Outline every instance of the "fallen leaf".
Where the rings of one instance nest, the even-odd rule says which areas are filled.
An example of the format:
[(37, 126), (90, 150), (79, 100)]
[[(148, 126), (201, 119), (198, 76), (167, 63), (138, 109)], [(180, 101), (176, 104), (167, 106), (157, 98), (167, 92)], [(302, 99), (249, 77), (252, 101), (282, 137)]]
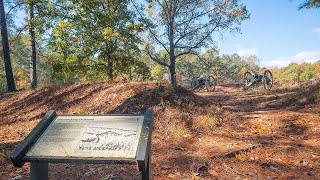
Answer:
[(207, 172), (213, 176), (217, 176), (219, 174), (213, 169), (212, 169)]
[(213, 169), (218, 173), (219, 173), (223, 170), (218, 166), (215, 166)]
[(169, 170), (170, 168), (170, 166), (167, 166), (165, 165), (160, 168), (164, 170)]
[(194, 180), (199, 180), (200, 178), (198, 173), (192, 173), (191, 179)]
[(166, 177), (174, 179), (176, 178), (176, 175), (174, 174), (170, 174)]

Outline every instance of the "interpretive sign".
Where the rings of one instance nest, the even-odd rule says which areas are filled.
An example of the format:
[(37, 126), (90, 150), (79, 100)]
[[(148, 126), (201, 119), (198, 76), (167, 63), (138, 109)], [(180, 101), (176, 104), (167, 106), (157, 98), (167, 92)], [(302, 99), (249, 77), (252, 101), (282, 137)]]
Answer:
[[(11, 155), (11, 160), (16, 167), (22, 167), (25, 162), (31, 162), (31, 179), (47, 179), (47, 163), (97, 163), (112, 164), (116, 163), (121, 164), (138, 164), (138, 170), (142, 171), (142, 179), (149, 179), (150, 171), (151, 131), (153, 119), (153, 111), (148, 109), (145, 115), (86, 115), (82, 116), (72, 115), (65, 115), (57, 116), (54, 111), (48, 112), (44, 118), (20, 144)], [(43, 172), (43, 167), (46, 174), (36, 173), (36, 171)]]
[(26, 157), (93, 157), (124, 158), (135, 158), (137, 148), (144, 116), (57, 116), (48, 127), (33, 147), (26, 153)]

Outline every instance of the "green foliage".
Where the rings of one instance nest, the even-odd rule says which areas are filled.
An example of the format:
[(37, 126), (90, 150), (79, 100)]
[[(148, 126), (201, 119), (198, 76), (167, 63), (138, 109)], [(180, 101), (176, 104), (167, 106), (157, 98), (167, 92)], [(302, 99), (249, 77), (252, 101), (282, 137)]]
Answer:
[(229, 82), (239, 82), (241, 79), (244, 71), (248, 70), (250, 65), (245, 61), (237, 54), (229, 55), (222, 55), (221, 57), (216, 49), (209, 49), (203, 54), (199, 56), (191, 55), (187, 55), (180, 57), (177, 61), (177, 71), (179, 75), (178, 79), (182, 82), (188, 83), (192, 78), (196, 76), (201, 77), (206, 77), (212, 74), (216, 80), (220, 83)]
[(312, 64), (313, 63), (305, 63), (299, 64), (295, 63), (291, 63), (287, 66), (282, 68), (274, 68), (273, 72), (274, 77), (279, 81), (292, 82), (297, 82), (311, 79), (320, 77), (319, 68), (320, 70), (320, 61), (317, 62)]
[(299, 7), (300, 9), (304, 8), (308, 9), (313, 8), (319, 8), (320, 6), (320, 0), (307, 0)]
[[(220, 62), (217, 67), (216, 75), (220, 81), (221, 82), (236, 82), (238, 83), (242, 81), (243, 75), (245, 72), (246, 71), (250, 70), (250, 65), (246, 60), (242, 58), (237, 54), (233, 54), (231, 55), (222, 55), (220, 59)], [(253, 65), (256, 69), (259, 69), (259, 66), (257, 64), (257, 62), (254, 62)]]
[(129, 79), (129, 80), (133, 80), (144, 81), (150, 78), (151, 77), (151, 73), (150, 69), (145, 62), (137, 60), (133, 64), (132, 66), (128, 66), (129, 68), (129, 69), (126, 74), (128, 75)]
[(1, 59), (0, 66), (0, 95), (3, 91), (4, 93), (7, 89), (6, 83), (6, 79), (4, 67), (3, 61)]
[(316, 62), (315, 65), (314, 77), (316, 78), (320, 78), (320, 60)]
[[(36, 1), (31, 0), (29, 1), (16, 0), (6, 4), (8, 8), (14, 7), (9, 15), (8, 19), (10, 22), (15, 13), (18, 9), (27, 11), (27, 4), (34, 3), (35, 18), (30, 22), (25, 22), (25, 24), (30, 24), (36, 28), (37, 52), (37, 70), (39, 83), (45, 85), (49, 83), (64, 83), (76, 81), (97, 81), (116, 78), (121, 76), (121, 78), (132, 80), (144, 80), (150, 78), (150, 71), (146, 61), (140, 59), (141, 57), (138, 46), (140, 42), (138, 34), (142, 29), (143, 24), (137, 20), (134, 11), (130, 10), (127, 0), (119, 0), (103, 1), (105, 0), (91, 1), (61, 0), (46, 1), (42, 0)], [(17, 79), (18, 88), (27, 87), (29, 79), (29, 51), (28, 35), (25, 27), (16, 28), (13, 23), (9, 23), (10, 43), (12, 51), (12, 57), (15, 79)], [(5, 86), (3, 77), (4, 73), (2, 65), (0, 63), (0, 93)]]
[(290, 81), (300, 81), (300, 74), (302, 73), (301, 69), (297, 63), (290, 63), (288, 66), (283, 69), (283, 72), (280, 77), (279, 80)]
[[(64, 83), (77, 80), (85, 81), (88, 80), (104, 80), (108, 78), (113, 79), (114, 76), (125, 75), (132, 79), (131, 75), (140, 76), (141, 72), (144, 79), (148, 76), (148, 69), (145, 64), (137, 60), (138, 45), (139, 41), (136, 33), (141, 30), (141, 24), (135, 20), (135, 14), (127, 6), (127, 1), (123, 0), (102, 1), (104, 0), (92, 1), (58, 0), (52, 1), (37, 1), (36, 6), (38, 11), (38, 15), (34, 23), (36, 23), (40, 32), (50, 32), (48, 41), (44, 46), (48, 49), (47, 54), (52, 64), (53, 71), (52, 76), (52, 83)], [(132, 71), (137, 71), (137, 73), (132, 73)]]
[(78, 64), (78, 59), (74, 57), (69, 57), (65, 59), (60, 59), (54, 62), (52, 66), (53, 71), (52, 78), (52, 82), (55, 83), (66, 83), (71, 81), (78, 80), (78, 78), (83, 76), (83, 72), (86, 72), (87, 70), (85, 66), (79, 63)]
[(169, 72), (167, 68), (158, 64), (154, 64), (152, 68), (151, 69), (150, 74), (151, 72), (151, 79), (157, 82), (159, 82), (163, 81), (163, 78), (165, 73), (169, 74)]
[[(55, 26), (53, 32), (53, 36), (51, 40), (51, 45), (53, 50), (63, 55), (61, 58), (66, 60), (69, 56), (73, 56), (72, 59), (79, 58), (78, 63), (85, 65), (95, 65), (100, 64), (102, 70), (107, 71), (108, 77), (112, 80), (114, 75), (128, 72), (128, 69), (139, 66), (139, 65), (144, 66), (140, 62), (135, 63), (134, 53), (138, 51), (137, 44), (139, 40), (135, 34), (140, 30), (141, 25), (135, 21), (135, 14), (127, 8), (127, 1), (123, 0), (103, 1), (104, 0), (79, 2), (74, 0), (66, 1), (58, 0), (57, 3), (61, 4), (64, 8), (57, 7), (58, 15), (56, 19), (58, 22)], [(69, 64), (67, 69), (70, 69)]]
[[(18, 89), (29, 87), (29, 50), (30, 52), (28, 41), (28, 35), (24, 34), (25, 33), (19, 35), (19, 37), (17, 33), (12, 32), (12, 33), (9, 38), (10, 45), (11, 49), (11, 57), (14, 74), (15, 82), (16, 80), (16, 85)], [(38, 79), (41, 81), (40, 85), (47, 85), (50, 80), (51, 72), (51, 67), (50, 60), (46, 57), (47, 51), (40, 49), (38, 51), (38, 55), (37, 59), (38, 59), (37, 67)], [(42, 41), (38, 40), (37, 44), (42, 45)], [(0, 65), (0, 70), (2, 70), (1, 67)], [(0, 71), (3, 72), (4, 74), (4, 71)]]
[(300, 80), (308, 80), (314, 78), (315, 72), (315, 66), (313, 64), (309, 63), (304, 63), (300, 65), (300, 66), (302, 73), (300, 75)]
[(178, 76), (177, 78), (180, 83), (187, 82), (193, 78), (191, 77), (197, 76), (204, 75), (204, 72), (202, 68), (203, 64), (202, 65), (195, 55), (186, 55), (177, 59), (177, 66), (176, 64)]
[[(66, 83), (76, 81), (99, 81), (113, 78), (117, 79), (138, 80), (151, 79), (157, 81), (163, 81), (164, 74), (169, 72), (168, 67), (175, 65), (177, 73), (176, 79), (180, 82), (186, 82), (196, 76), (205, 76), (212, 75), (221, 83), (232, 81), (239, 82), (244, 72), (248, 70), (258, 70), (258, 58), (253, 56), (243, 59), (236, 54), (230, 55), (220, 55), (216, 49), (212, 48), (214, 44), (213, 34), (226, 31), (238, 32), (240, 23), (250, 17), (246, 7), (237, 0), (217, 1), (183, 1), (175, 7), (177, 11), (173, 19), (169, 18), (176, 2), (169, 0), (157, 1), (149, 0), (147, 10), (148, 18), (138, 19), (136, 15), (138, 7), (133, 12), (132, 7), (126, 0), (112, 0), (82, 1), (70, 0), (34, 1), (30, 0), (17, 7), (26, 10), (26, 5), (31, 2), (35, 2), (35, 17), (31, 24), (36, 28), (37, 39), (38, 76), (41, 84), (56, 83)], [(14, 73), (18, 88), (27, 87), (29, 80), (29, 53), (28, 34), (14, 26), (12, 13), (8, 16), (11, 52)], [(300, 64), (293, 63), (286, 67), (272, 70), (276, 79), (282, 81), (300, 81), (320, 77), (320, 61), (313, 64), (307, 63)], [(146, 25), (148, 25), (149, 34), (143, 34), (144, 45), (149, 54), (142, 54), (139, 50), (139, 45), (141, 41), (138, 36)], [(0, 62), (0, 92), (4, 91), (6, 85), (4, 77), (3, 62)], [(308, 0), (302, 8), (319, 7), (319, 0)], [(6, 4), (8, 8), (24, 1), (16, 0)], [(152, 64), (150, 60), (156, 60), (159, 64)], [(220, 18), (222, 20), (221, 24), (216, 24)], [(198, 53), (208, 49), (203, 54)], [(160, 6), (166, 3), (169, 6)], [(206, 13), (200, 17), (201, 12)], [(169, 53), (173, 48), (173, 53)], [(170, 58), (174, 54), (174, 59)]]

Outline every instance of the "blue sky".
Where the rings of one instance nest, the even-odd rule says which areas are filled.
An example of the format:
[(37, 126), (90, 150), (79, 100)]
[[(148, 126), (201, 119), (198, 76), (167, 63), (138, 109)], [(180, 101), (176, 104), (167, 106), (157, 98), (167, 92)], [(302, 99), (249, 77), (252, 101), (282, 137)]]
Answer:
[(223, 39), (217, 39), (217, 45), (221, 54), (231, 54), (235, 52), (242, 56), (257, 55), (261, 61), (261, 66), (285, 66), (292, 62), (315, 62), (316, 60), (320, 60), (320, 9), (298, 10), (299, 5), (304, 1), (298, 0), (242, 0), (251, 14), (251, 18), (243, 23), (241, 27), (242, 34), (225, 34)]

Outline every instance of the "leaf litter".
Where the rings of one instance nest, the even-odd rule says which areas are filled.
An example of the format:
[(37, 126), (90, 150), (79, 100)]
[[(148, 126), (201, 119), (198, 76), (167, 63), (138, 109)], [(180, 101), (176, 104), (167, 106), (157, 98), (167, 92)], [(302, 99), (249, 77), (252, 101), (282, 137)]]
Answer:
[[(29, 178), (29, 163), (20, 169), (13, 167), (9, 159), (9, 155), (15, 147), (32, 129), (49, 109), (54, 109), (59, 114), (108, 114), (112, 113), (137, 114), (144, 113), (146, 109), (151, 108), (155, 109), (155, 121), (152, 139), (152, 179), (320, 179), (320, 134), (319, 97), (314, 97), (308, 102), (305, 98), (290, 105), (293, 96), (304, 96), (308, 94), (317, 94), (320, 88), (308, 87), (304, 93), (295, 94), (296, 91), (278, 91), (268, 93), (244, 92), (236, 85), (217, 86), (217, 91), (213, 93), (201, 92), (196, 94), (181, 87), (174, 90), (169, 86), (158, 86), (152, 83), (141, 83), (137, 82), (109, 84), (102, 82), (100, 83), (77, 83), (66, 85), (45, 87), (34, 91), (24, 91), (5, 94), (0, 97), (0, 179), (7, 179), (19, 177), (25, 179)], [(140, 175), (133, 166), (113, 165), (109, 166), (99, 165), (51, 164), (49, 175), (51, 179), (112, 179), (139, 179)]]

